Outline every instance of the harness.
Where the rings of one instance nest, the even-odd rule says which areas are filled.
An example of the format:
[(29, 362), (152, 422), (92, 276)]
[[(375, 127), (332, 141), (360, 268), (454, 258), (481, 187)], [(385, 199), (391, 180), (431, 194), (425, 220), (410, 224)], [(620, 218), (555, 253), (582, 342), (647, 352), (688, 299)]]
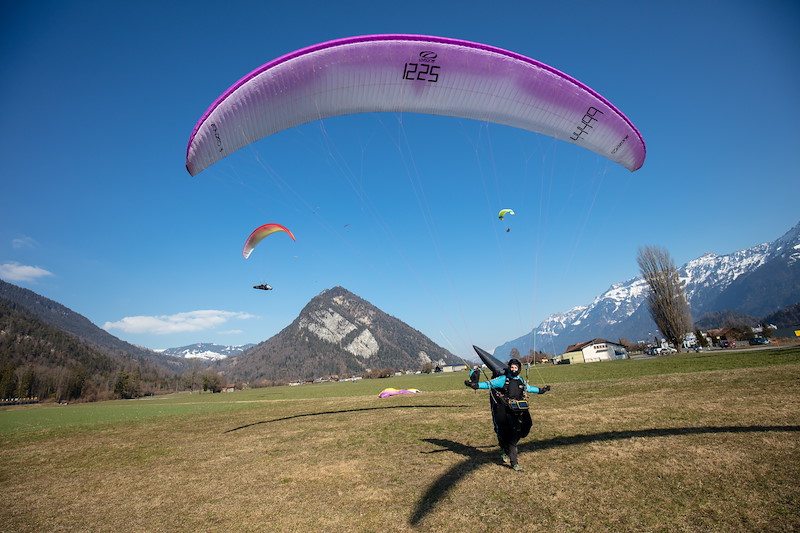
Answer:
[(501, 394), (497, 394), (512, 411), (517, 412), (527, 411), (529, 408), (527, 397), (527, 390), (524, 382), (520, 379), (506, 376), (505, 384), (502, 388)]

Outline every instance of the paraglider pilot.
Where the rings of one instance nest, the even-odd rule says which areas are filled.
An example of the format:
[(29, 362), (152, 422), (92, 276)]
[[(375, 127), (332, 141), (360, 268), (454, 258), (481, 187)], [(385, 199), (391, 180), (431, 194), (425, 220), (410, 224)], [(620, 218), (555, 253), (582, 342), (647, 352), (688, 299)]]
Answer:
[(532, 422), (528, 407), (527, 397), (528, 393), (543, 394), (550, 390), (550, 386), (538, 387), (528, 385), (519, 374), (522, 365), (519, 360), (512, 358), (507, 364), (509, 371), (487, 382), (479, 382), (479, 370), (474, 369), (470, 375), (470, 379), (464, 382), (466, 386), (475, 389), (489, 389), (491, 397), (491, 408), (494, 427), (502, 453), (502, 459), (504, 463), (508, 463), (514, 471), (524, 471), (518, 462), (518, 454), (517, 445), (520, 439), (527, 436), (532, 426)]

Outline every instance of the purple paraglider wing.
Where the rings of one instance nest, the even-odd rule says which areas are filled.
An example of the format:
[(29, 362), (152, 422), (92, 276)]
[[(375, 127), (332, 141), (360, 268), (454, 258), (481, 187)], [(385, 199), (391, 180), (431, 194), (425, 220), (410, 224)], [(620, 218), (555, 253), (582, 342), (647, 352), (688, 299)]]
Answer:
[(400, 389), (400, 390), (392, 388), (386, 388), (379, 394), (379, 398), (384, 398), (400, 394), (413, 394), (421, 392), (419, 389)]
[(487, 45), (448, 38), (414, 35), (373, 35), (340, 39), (302, 49), (269, 62), (242, 78), (215, 101), (196, 124), (187, 147), (186, 167), (191, 175), (195, 175), (235, 151), (259, 139), (279, 131), (316, 120), (341, 115), (370, 112), (414, 112), (466, 118), (502, 124), (541, 133), (582, 146), (633, 171), (642, 166), (646, 152), (644, 141), (635, 126), (612, 104), (587, 86), (560, 71), (525, 56)]

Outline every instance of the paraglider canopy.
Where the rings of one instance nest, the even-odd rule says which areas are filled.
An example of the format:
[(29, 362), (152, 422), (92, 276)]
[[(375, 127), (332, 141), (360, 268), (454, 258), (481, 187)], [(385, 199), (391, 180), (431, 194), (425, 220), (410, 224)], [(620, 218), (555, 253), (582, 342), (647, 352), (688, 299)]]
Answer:
[(500, 220), (504, 220), (505, 215), (515, 215), (514, 211), (510, 209), (503, 209), (499, 212), (499, 216), (498, 214)]
[(400, 394), (412, 394), (422, 392), (418, 389), (396, 389), (391, 387), (385, 389), (379, 394), (379, 398), (383, 398)]
[(268, 62), (234, 84), (211, 105), (196, 124), (187, 145), (186, 168), (193, 176), (246, 145), (271, 134), (302, 124), (330, 117), (364, 112), (414, 112), (472, 119), (502, 124), (544, 134), (584, 147), (633, 171), (643, 166), (646, 153), (643, 138), (631, 121), (606, 99), (579, 81), (543, 63), (522, 55), (488, 45), (443, 37), (389, 34), (352, 37), (323, 43), (296, 51)]
[(273, 223), (268, 223), (256, 228), (247, 239), (242, 250), (242, 254), (245, 259), (249, 257), (255, 247), (266, 237), (277, 232), (285, 232), (291, 237), (293, 241), (297, 241), (290, 230), (279, 224)]

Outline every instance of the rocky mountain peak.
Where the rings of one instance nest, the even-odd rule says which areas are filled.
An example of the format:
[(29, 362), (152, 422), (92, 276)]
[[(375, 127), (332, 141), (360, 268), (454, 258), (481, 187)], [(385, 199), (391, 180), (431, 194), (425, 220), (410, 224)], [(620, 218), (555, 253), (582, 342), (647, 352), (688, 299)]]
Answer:
[(309, 379), (320, 376), (353, 374), (372, 369), (391, 368), (398, 370), (419, 370), (427, 363), (440, 364), (456, 364), (461, 361), (445, 349), (437, 345), (423, 334), (344, 288), (337, 286), (325, 290), (310, 300), (292, 323), (272, 338), (235, 357), (228, 363), (222, 362), (220, 368), (236, 380), (272, 380)]

